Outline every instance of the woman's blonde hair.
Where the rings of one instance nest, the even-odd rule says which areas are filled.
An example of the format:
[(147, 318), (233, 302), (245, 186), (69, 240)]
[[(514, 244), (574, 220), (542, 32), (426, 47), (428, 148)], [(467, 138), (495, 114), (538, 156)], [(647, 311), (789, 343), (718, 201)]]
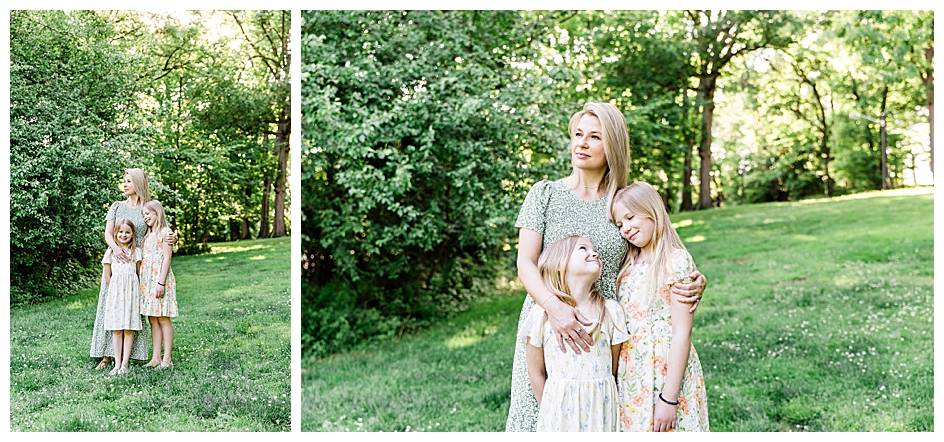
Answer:
[(157, 215), (157, 221), (154, 226), (149, 226), (148, 231), (148, 235), (155, 231), (159, 236), (164, 228), (169, 228), (163, 206), (158, 200), (151, 200), (143, 206), (143, 208)]
[[(570, 258), (580, 239), (585, 239), (593, 244), (589, 239), (578, 235), (574, 235), (562, 239), (551, 245), (540, 254), (538, 261), (538, 268), (544, 283), (551, 293), (558, 297), (563, 302), (573, 307), (578, 306), (566, 282), (566, 275)], [(591, 303), (597, 306), (600, 312), (600, 316), (596, 322), (594, 329), (590, 331), (591, 337), (599, 329), (605, 316), (605, 301), (595, 282), (591, 288), (590, 297)]]
[(137, 196), (139, 204), (142, 205), (148, 203), (150, 199), (149, 189), (147, 176), (143, 169), (136, 168), (130, 168), (123, 171), (131, 177), (131, 182)]
[[(622, 188), (616, 193), (611, 211), (611, 217), (615, 219), (615, 208), (617, 204), (623, 205), (631, 213), (636, 216), (648, 217), (654, 221), (653, 238), (649, 241), (652, 252), (650, 259), (650, 265), (645, 279), (656, 284), (656, 288), (669, 283), (671, 255), (674, 250), (686, 250), (670, 220), (663, 201), (653, 186), (644, 182), (635, 182), (630, 185)], [(630, 273), (631, 267), (639, 256), (641, 249), (627, 241), (627, 249), (624, 255), (617, 281), (617, 285)], [(648, 293), (654, 293), (652, 287), (648, 287)]]
[(116, 235), (122, 225), (127, 226), (130, 228), (132, 235), (130, 242), (131, 247), (134, 248), (135, 244), (135, 238), (136, 234), (135, 227), (134, 223), (127, 219), (120, 219), (114, 224), (113, 233), (113, 238), (117, 244), (118, 242), (117, 235)]
[(606, 193), (609, 221), (613, 222), (611, 211), (613, 198), (618, 188), (625, 185), (628, 181), (630, 158), (630, 140), (626, 120), (617, 107), (609, 103), (595, 102), (587, 102), (581, 111), (574, 114), (570, 120), (569, 131), (572, 141), (580, 119), (585, 115), (592, 115), (599, 119), (601, 126), (603, 145), (607, 163), (607, 170), (602, 183), (606, 189)]

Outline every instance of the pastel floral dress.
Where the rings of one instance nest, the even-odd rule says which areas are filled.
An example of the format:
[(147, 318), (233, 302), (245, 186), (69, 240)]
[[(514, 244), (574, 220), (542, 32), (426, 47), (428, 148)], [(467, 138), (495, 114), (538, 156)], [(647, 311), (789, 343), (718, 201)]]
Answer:
[(141, 261), (142, 256), (140, 248), (135, 248), (131, 255), (131, 262), (123, 263), (112, 259), (112, 249), (108, 248), (102, 260), (102, 264), (109, 264), (111, 268), (111, 276), (105, 306), (105, 317), (104, 328), (111, 331), (120, 330), (142, 330), (142, 318), (140, 312), (141, 295), (139, 285), (139, 280), (136, 270), (137, 263)]
[[(543, 180), (535, 183), (529, 191), (521, 208), (515, 226), (528, 229), (543, 235), (542, 250), (562, 239), (572, 235), (579, 235), (589, 238), (600, 255), (602, 266), (601, 276), (597, 284), (604, 298), (616, 300), (616, 280), (620, 266), (620, 261), (626, 249), (626, 241), (620, 236), (618, 228), (607, 220), (607, 199), (584, 200), (577, 197), (562, 180), (554, 181)], [(532, 432), (536, 430), (538, 405), (532, 391), (527, 371), (525, 344), (517, 339), (513, 357), (510, 403), (505, 432)], [(535, 302), (530, 296), (525, 296), (519, 316), (518, 331), (525, 330), (524, 324)]]
[[(667, 362), (672, 338), (671, 315), (669, 300), (669, 284), (660, 287), (657, 294), (646, 293), (644, 281), (649, 264), (635, 264), (630, 273), (619, 286), (618, 297), (626, 315), (628, 332), (631, 338), (622, 346), (618, 370), (620, 402), (620, 420), (624, 431), (652, 431), (652, 417), (655, 404), (664, 386), (668, 368)], [(689, 358), (683, 375), (678, 398), (678, 414), (675, 431), (709, 431), (705, 382), (698, 356), (693, 346), (689, 349)], [(684, 281), (695, 268), (692, 258), (688, 252), (680, 249), (673, 252), (670, 258), (671, 281)]]
[(145, 237), (143, 245), (143, 262), (140, 279), (140, 288), (142, 296), (141, 307), (141, 314), (146, 316), (167, 317), (178, 317), (178, 306), (176, 298), (176, 282), (172, 269), (169, 269), (166, 278), (164, 296), (160, 298), (155, 297), (155, 292), (158, 285), (160, 272), (164, 257), (162, 246), (165, 237), (171, 230), (165, 227), (159, 234), (150, 234)]
[[(589, 431), (619, 431), (618, 415), (619, 401), (618, 391), (613, 372), (613, 358), (611, 346), (625, 342), (628, 338), (625, 328), (625, 317), (618, 303), (607, 299), (604, 321), (594, 339), (594, 343), (589, 353), (576, 354), (572, 351), (562, 352), (556, 342), (553, 331), (545, 316), (545, 311), (537, 305), (533, 306), (523, 328), (519, 330), (518, 340), (524, 342), (530, 340), (531, 345), (543, 348), (547, 378), (544, 388), (536, 428), (538, 432)], [(592, 329), (592, 325), (587, 327), (588, 331)]]

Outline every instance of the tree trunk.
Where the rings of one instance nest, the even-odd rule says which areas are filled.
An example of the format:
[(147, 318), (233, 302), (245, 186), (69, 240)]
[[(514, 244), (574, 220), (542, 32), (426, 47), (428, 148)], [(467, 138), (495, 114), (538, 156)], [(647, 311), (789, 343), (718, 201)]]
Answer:
[(260, 221), (257, 238), (260, 239), (270, 238), (270, 233), (268, 227), (269, 201), (269, 197), (271, 190), (272, 180), (270, 176), (266, 176), (264, 182), (262, 205), (260, 212)]
[(711, 133), (714, 107), (713, 98), (716, 87), (716, 79), (717, 77), (709, 74), (701, 77), (699, 87), (701, 101), (703, 105), (701, 131), (701, 138), (698, 151), (700, 159), (700, 169), (699, 173), (700, 181), (700, 186), (698, 204), (698, 209), (708, 209), (713, 206), (710, 192), (711, 186), (710, 174), (711, 170), (711, 151), (712, 135)]
[(287, 167), (288, 158), (290, 147), (289, 141), (290, 131), (290, 118), (288, 114), (289, 110), (283, 107), (282, 116), (278, 124), (278, 130), (276, 136), (276, 145), (278, 161), (278, 165), (276, 177), (275, 198), (275, 208), (274, 212), (272, 237), (282, 237), (287, 235), (284, 219), (286, 195)]
[(930, 130), (930, 164), (933, 181), (934, 167), (934, 139), (933, 135), (934, 131), (934, 115), (933, 106), (934, 102), (933, 93), (933, 46), (930, 46), (925, 49), (925, 56), (929, 63), (926, 75), (922, 76), (923, 82), (927, 90), (927, 98), (926, 102), (929, 113), (928, 119)]
[[(693, 131), (689, 129), (689, 123), (690, 119), (686, 118), (685, 128), (684, 126), (686, 148), (684, 158), (684, 164), (682, 178), (682, 196), (681, 200), (680, 211), (693, 211), (691, 176), (692, 178), (692, 157), (695, 143)], [(686, 92), (683, 98), (683, 102), (687, 112), (692, 112), (695, 107), (689, 107), (688, 93)]]

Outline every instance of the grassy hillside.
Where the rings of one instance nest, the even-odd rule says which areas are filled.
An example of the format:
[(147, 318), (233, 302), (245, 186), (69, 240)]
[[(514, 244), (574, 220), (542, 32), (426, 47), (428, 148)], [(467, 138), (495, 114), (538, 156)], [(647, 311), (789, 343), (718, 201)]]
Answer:
[(93, 370), (98, 361), (88, 357), (99, 287), (91, 288), (67, 299), (11, 310), (10, 377), (11, 431), (290, 431), (290, 238), (215, 244), (211, 254), (173, 258), (172, 265), (177, 281), (180, 316), (173, 319), (175, 334), (173, 352), (174, 368), (158, 371), (133, 362), (130, 375), (108, 376), (106, 371)]
[[(926, 190), (915, 192), (883, 192), (833, 199), (745, 206), (677, 215), (671, 217), (700, 270), (709, 277), (709, 286), (695, 315), (694, 344), (703, 364), (709, 395), (709, 413), (712, 431), (933, 431), (933, 194)], [(303, 362), (302, 427), (304, 431), (502, 431), (507, 413), (515, 326), (524, 293), (519, 289), (502, 291), (463, 314), (441, 322), (423, 333), (373, 347), (368, 351)]]

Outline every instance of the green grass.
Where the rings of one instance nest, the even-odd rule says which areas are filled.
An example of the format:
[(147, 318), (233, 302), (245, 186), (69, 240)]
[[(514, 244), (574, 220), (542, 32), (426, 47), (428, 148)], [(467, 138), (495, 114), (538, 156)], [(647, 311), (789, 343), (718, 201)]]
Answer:
[(133, 361), (130, 375), (112, 376), (93, 369), (98, 361), (88, 356), (99, 287), (95, 286), (66, 299), (29, 307), (11, 309), (10, 326), (10, 430), (14, 431), (290, 431), (290, 267), (290, 238), (215, 244), (211, 254), (173, 257), (172, 265), (177, 281), (180, 316), (174, 319), (175, 340), (173, 351), (174, 368), (158, 372)]
[[(885, 192), (823, 200), (755, 205), (675, 215), (672, 220), (710, 285), (695, 315), (694, 344), (703, 365), (709, 397), (709, 413), (712, 431), (933, 431), (933, 194), (926, 190), (915, 192)], [(464, 313), (439, 322), (424, 332), (374, 346), (367, 351), (303, 360), (302, 431), (502, 431), (507, 413), (514, 335), (523, 292), (519, 289), (502, 291)]]

